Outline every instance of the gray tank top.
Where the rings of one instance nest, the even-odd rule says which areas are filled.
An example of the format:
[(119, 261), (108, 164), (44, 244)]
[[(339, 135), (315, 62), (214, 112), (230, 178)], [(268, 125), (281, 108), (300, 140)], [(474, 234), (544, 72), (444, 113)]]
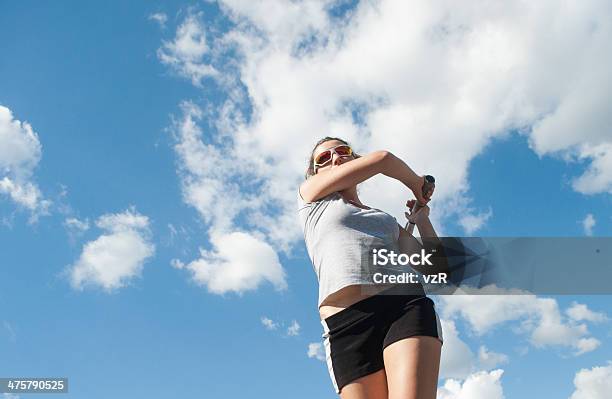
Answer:
[(305, 202), (298, 190), (297, 196), (299, 217), (307, 250), (319, 283), (318, 308), (326, 297), (344, 287), (355, 284), (384, 286), (374, 282), (373, 273), (380, 271), (380, 266), (372, 266), (372, 250), (376, 248), (385, 248), (399, 253), (398, 239), (399, 235), (399, 226), (396, 218), (376, 208), (363, 209), (345, 200), (339, 192), (334, 192), (314, 202)]

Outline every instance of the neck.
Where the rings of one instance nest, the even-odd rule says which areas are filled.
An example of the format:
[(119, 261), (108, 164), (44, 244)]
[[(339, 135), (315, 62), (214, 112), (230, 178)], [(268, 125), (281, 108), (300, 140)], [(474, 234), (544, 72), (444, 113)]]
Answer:
[(346, 200), (350, 200), (358, 203), (361, 204), (361, 202), (357, 194), (356, 186), (354, 186), (341, 191), (340, 192), (342, 195)]

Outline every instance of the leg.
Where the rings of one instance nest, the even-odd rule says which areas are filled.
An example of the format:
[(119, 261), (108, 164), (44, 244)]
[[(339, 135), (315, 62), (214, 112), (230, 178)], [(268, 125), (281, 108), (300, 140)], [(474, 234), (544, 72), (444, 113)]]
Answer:
[(389, 345), (384, 349), (383, 354), (389, 393), (388, 399), (435, 399), (436, 395), (442, 342), (438, 339), (430, 336), (413, 336), (395, 342)]
[(387, 399), (388, 395), (387, 386), (387, 379), (385, 369), (382, 369), (378, 371), (359, 378), (349, 383), (342, 388), (340, 394), (340, 399)]

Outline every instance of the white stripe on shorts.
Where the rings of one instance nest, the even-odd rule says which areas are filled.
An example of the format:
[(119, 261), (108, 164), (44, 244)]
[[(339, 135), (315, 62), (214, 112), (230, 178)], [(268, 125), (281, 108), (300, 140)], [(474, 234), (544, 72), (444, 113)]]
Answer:
[(337, 383), (334, 373), (332, 364), (331, 353), (331, 349), (329, 333), (329, 328), (323, 319), (320, 323), (323, 325), (324, 333), (321, 335), (324, 340), (324, 345), (326, 357), (326, 361), (330, 377), (333, 383), (334, 388), (337, 394), (340, 394)]

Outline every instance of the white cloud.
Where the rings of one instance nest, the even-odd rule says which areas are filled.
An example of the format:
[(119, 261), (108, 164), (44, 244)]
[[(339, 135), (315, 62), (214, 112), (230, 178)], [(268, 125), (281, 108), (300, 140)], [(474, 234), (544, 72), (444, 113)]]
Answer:
[(549, 298), (538, 298), (534, 306), (539, 313), (539, 322), (532, 331), (530, 339), (535, 346), (540, 347), (553, 345), (572, 346), (576, 348), (575, 355), (579, 355), (592, 350), (599, 346), (600, 342), (593, 338), (583, 336), (588, 334), (588, 332), (586, 324), (577, 324), (572, 322), (566, 323), (562, 321), (556, 300)]
[(480, 367), (484, 369), (488, 370), (496, 368), (500, 364), (508, 363), (509, 359), (507, 355), (490, 351), (484, 345), (480, 345), (478, 353), (478, 359)]
[(201, 118), (202, 110), (189, 101), (182, 104), (183, 116), (181, 120), (175, 123), (174, 135), (176, 140), (175, 149), (180, 161), (179, 174), (181, 178), (183, 198), (185, 202), (195, 208), (205, 222), (209, 224), (209, 235), (213, 251), (200, 250), (201, 256), (184, 267), (192, 272), (193, 279), (199, 284), (207, 287), (210, 292), (220, 294), (231, 291), (241, 294), (245, 291), (257, 289), (264, 281), (271, 282), (277, 290), (283, 290), (287, 288), (285, 273), (274, 249), (268, 242), (275, 242), (255, 228), (250, 231), (238, 231), (234, 221), (241, 211), (252, 210), (248, 222), (256, 227), (258, 223), (264, 223), (264, 218), (256, 209), (262, 205), (263, 199), (256, 196), (248, 196), (241, 193), (240, 186), (232, 181), (240, 176), (240, 162), (227, 162), (235, 158), (234, 154), (221, 152), (214, 146), (203, 142), (202, 132), (196, 121)]
[(590, 236), (592, 236), (593, 232), (593, 228), (596, 224), (596, 221), (594, 217), (590, 212), (589, 214), (585, 215), (587, 216), (583, 219), (582, 223), (585, 235)]
[(171, 41), (164, 41), (162, 47), (156, 52), (161, 62), (169, 66), (178, 74), (191, 80), (194, 85), (201, 87), (202, 81), (205, 77), (215, 77), (218, 73), (214, 67), (204, 62), (204, 55), (208, 53), (209, 49), (206, 38), (206, 33), (200, 19), (201, 14), (195, 14), (189, 13), (183, 23), (178, 27), (175, 38)]
[(6, 195), (16, 204), (27, 209), (31, 212), (30, 223), (35, 222), (39, 216), (47, 214), (51, 202), (43, 198), (39, 188), (32, 180), (33, 173), (41, 158), (42, 148), (38, 136), (29, 123), (20, 121), (14, 118), (10, 109), (0, 105), (0, 194)]
[(80, 220), (77, 218), (73, 217), (69, 217), (65, 219), (63, 224), (66, 229), (71, 240), (73, 241), (87, 231), (90, 227), (88, 218), (84, 220)]
[[(266, 316), (262, 316), (260, 320), (263, 325), (264, 325), (266, 329), (271, 330), (276, 330), (280, 328), (284, 329), (285, 323), (283, 322), (276, 322)], [(291, 324), (286, 328), (286, 336), (298, 336), (300, 332), (300, 328), (301, 328), (299, 324), (296, 320), (292, 320)]]
[(460, 381), (452, 379), (446, 380), (442, 388), (438, 388), (437, 394), (437, 398), (442, 399), (504, 399), (503, 388), (501, 382), (501, 377), (503, 373), (503, 369), (497, 369), (489, 372), (482, 371), (472, 374), (462, 383)]
[(157, 12), (157, 13), (150, 14), (148, 18), (150, 20), (152, 20), (159, 24), (160, 28), (162, 28), (162, 29), (166, 27), (167, 17), (166, 13), (161, 12)]
[(593, 351), (594, 350), (598, 347), (599, 347), (601, 343), (600, 341), (596, 339), (591, 337), (592, 338), (580, 338), (576, 344), (575, 345), (577, 349), (578, 350), (574, 353), (577, 355)]
[[(276, 322), (265, 316), (261, 316), (261, 322), (267, 330), (272, 330), (285, 329), (285, 322)], [(291, 324), (286, 328), (285, 337), (298, 336), (300, 332), (300, 328), (301, 328), (299, 324), (296, 320), (292, 320)]]
[(566, 309), (566, 313), (571, 319), (576, 321), (580, 321), (584, 320), (594, 322), (602, 322), (608, 320), (608, 318), (605, 313), (598, 312), (594, 312), (588, 308), (586, 304), (580, 304), (574, 301), (572, 303), (570, 308)]
[(204, 221), (210, 224), (219, 230), (229, 231), (233, 226), (233, 220), (242, 209), (255, 208), (261, 204), (261, 200), (254, 196), (248, 196), (240, 191), (240, 186), (232, 181), (240, 177), (240, 163), (231, 152), (222, 151), (213, 145), (204, 143), (203, 132), (197, 123), (202, 117), (202, 110), (191, 102), (184, 102), (180, 105), (183, 112), (182, 118), (176, 122), (174, 128), (175, 144), (174, 148), (179, 158), (179, 173), (182, 185), (183, 200), (197, 210)]
[(279, 325), (270, 319), (264, 316), (262, 316), (261, 319), (262, 324), (269, 330), (273, 330), (277, 329), (278, 326)]
[(0, 192), (9, 196), (15, 203), (33, 211), (39, 208), (42, 213), (46, 215), (50, 202), (43, 199), (40, 191), (36, 185), (30, 182), (22, 182), (20, 183), (5, 176), (0, 182)]
[(307, 354), (309, 358), (315, 358), (321, 361), (325, 361), (326, 357), (324, 349), (322, 344), (320, 343), (309, 343), (308, 348)]
[(109, 292), (113, 291), (126, 285), (130, 280), (141, 275), (144, 263), (154, 255), (155, 247), (150, 238), (149, 219), (131, 208), (121, 213), (102, 215), (96, 222), (96, 226), (106, 231), (96, 239), (85, 244), (78, 260), (64, 271), (67, 275), (73, 288), (81, 290), (87, 285), (98, 286)]
[(42, 147), (36, 134), (28, 122), (22, 122), (14, 118), (10, 109), (0, 105), (0, 170), (3, 173), (10, 173), (16, 177), (23, 178), (29, 178), (32, 174), (34, 169), (40, 161), (42, 151)]
[[(608, 142), (596, 145), (586, 144), (581, 146), (578, 152), (578, 158), (581, 160), (591, 160), (591, 163), (587, 171), (581, 176), (573, 181), (573, 186), (574, 190), (586, 194), (594, 194), (602, 192), (612, 193), (612, 143)], [(611, 128), (608, 125), (608, 130)]]
[(481, 229), (492, 215), (492, 210), (490, 207), (488, 210), (475, 214), (467, 212), (461, 215), (459, 219), (459, 223), (463, 228), (467, 235), (471, 235), (476, 231)]
[(494, 295), (488, 294), (489, 292), (500, 293), (499, 289), (494, 290), (487, 286), (479, 290), (473, 289), (465, 289), (466, 294), (456, 295), (443, 295), (439, 297), (442, 303), (442, 313), (449, 318), (453, 318), (460, 315), (466, 319), (471, 327), (478, 335), (482, 335), (496, 326), (509, 320), (514, 320), (524, 316), (538, 315), (537, 309), (534, 308), (534, 303), (537, 303), (537, 299), (533, 296), (523, 295)]
[(106, 214), (100, 217), (96, 222), (97, 227), (101, 228), (113, 233), (127, 232), (131, 232), (135, 230), (147, 230), (149, 227), (149, 218), (138, 213), (132, 208), (122, 213), (110, 214)]
[(462, 379), (468, 377), (474, 369), (474, 355), (466, 343), (460, 339), (458, 331), (453, 320), (441, 319), (444, 341), (442, 348), (439, 374), (441, 378), (453, 378)]
[(78, 218), (70, 217), (71, 218), (67, 218), (64, 222), (64, 225), (70, 230), (78, 232), (84, 232), (88, 230), (89, 228), (89, 222), (87, 219), (83, 221), (84, 220), (79, 220)]
[(285, 273), (274, 250), (266, 242), (251, 234), (243, 232), (222, 233), (212, 232), (210, 241), (214, 249), (210, 251), (200, 249), (200, 258), (189, 263), (183, 267), (191, 272), (193, 280), (198, 284), (206, 287), (210, 293), (221, 294), (229, 292), (235, 292), (241, 295), (246, 291), (257, 289), (264, 282), (269, 282), (279, 291), (287, 289)]
[(582, 369), (575, 374), (574, 381), (575, 390), (569, 399), (606, 399), (610, 397), (610, 392), (612, 392), (612, 365), (610, 361), (608, 366), (604, 366), (594, 367), (590, 369)]
[[(539, 298), (533, 295), (511, 293), (517, 291), (508, 291), (487, 286), (479, 290), (471, 290), (472, 294), (460, 295), (443, 295), (439, 297), (443, 304), (442, 313), (445, 317), (454, 318), (461, 316), (467, 321), (476, 334), (482, 335), (507, 322), (519, 322), (518, 326), (513, 329), (514, 333), (527, 335), (529, 342), (536, 347), (559, 346), (565, 346), (575, 349), (574, 356), (593, 350), (599, 345), (599, 341), (589, 336), (587, 325), (583, 323), (577, 323), (575, 319), (562, 317), (557, 301), (551, 298)], [(488, 292), (508, 292), (508, 294), (485, 294)], [(480, 294), (475, 294), (476, 291), (480, 291)]]
[(291, 325), (287, 328), (287, 335), (290, 336), (295, 336), (299, 335), (300, 330), (300, 326), (298, 322), (295, 320), (293, 320)]

